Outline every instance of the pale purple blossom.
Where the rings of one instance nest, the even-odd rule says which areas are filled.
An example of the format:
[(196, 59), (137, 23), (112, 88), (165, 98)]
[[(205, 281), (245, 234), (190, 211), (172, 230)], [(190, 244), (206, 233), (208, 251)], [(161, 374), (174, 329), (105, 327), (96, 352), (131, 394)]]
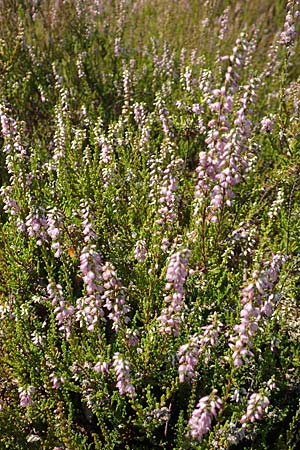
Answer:
[(245, 428), (249, 422), (252, 423), (257, 420), (261, 420), (266, 409), (269, 406), (270, 402), (268, 398), (263, 394), (259, 393), (253, 393), (248, 401), (246, 413), (243, 415), (240, 421), (242, 423), (242, 427)]
[[(292, 44), (296, 37), (297, 36), (295, 24), (295, 18), (297, 17), (297, 13), (292, 11), (291, 9), (287, 12), (285, 20), (284, 27), (284, 28), (280, 35), (280, 38), (279, 43), (284, 45), (288, 47)], [(292, 2), (289, 1), (287, 6), (291, 8)]]
[(63, 251), (62, 246), (60, 241), (63, 229), (63, 215), (61, 211), (57, 208), (53, 208), (48, 211), (47, 216), (47, 233), (52, 241), (51, 247), (55, 252), (53, 256), (57, 258), (60, 257)]
[(230, 341), (229, 345), (233, 352), (232, 357), (234, 366), (240, 366), (249, 362), (249, 357), (253, 357), (252, 346), (252, 338), (257, 331), (263, 316), (269, 317), (273, 314), (273, 310), (277, 297), (273, 293), (274, 287), (278, 280), (281, 266), (285, 259), (278, 253), (273, 256), (271, 261), (265, 263), (265, 270), (261, 271), (254, 271), (252, 275), (252, 280), (248, 285), (243, 288), (241, 301), (242, 307), (240, 314), (241, 319), (239, 324), (234, 326), (235, 335), (230, 337)]
[(261, 121), (261, 131), (265, 133), (271, 133), (273, 129), (274, 123), (274, 121), (269, 117), (264, 117)]
[(17, 216), (20, 212), (20, 208), (17, 202), (13, 197), (13, 187), (11, 186), (2, 186), (0, 189), (0, 194), (3, 199), (4, 206), (3, 209), (6, 213), (11, 215), (12, 216)]
[(48, 241), (47, 226), (47, 219), (42, 210), (37, 208), (31, 212), (26, 216), (25, 223), (27, 232), (29, 237), (35, 238), (38, 246), (41, 246), (43, 243)]
[(222, 400), (216, 395), (218, 391), (213, 390), (211, 394), (200, 399), (198, 403), (189, 420), (190, 434), (192, 438), (201, 442), (204, 435), (210, 431), (212, 422), (214, 416), (216, 416), (218, 410), (222, 409), (223, 405)]
[(125, 293), (125, 288), (122, 284), (121, 280), (117, 276), (115, 268), (111, 263), (107, 262), (101, 268), (102, 271), (103, 287), (102, 301), (105, 302), (104, 306), (109, 312), (108, 316), (113, 322), (112, 328), (117, 332), (119, 331), (122, 326), (130, 321), (128, 314), (130, 310), (129, 306), (126, 304)]
[[(207, 214), (206, 220), (217, 222), (219, 213), (224, 205), (230, 206), (234, 197), (233, 187), (240, 183), (242, 171), (249, 165), (246, 157), (247, 143), (250, 134), (251, 124), (249, 117), (249, 107), (256, 97), (256, 80), (250, 79), (248, 84), (238, 90), (239, 75), (237, 70), (243, 65), (243, 55), (248, 46), (245, 37), (242, 33), (237, 40), (231, 56), (227, 59), (231, 62), (227, 68), (223, 86), (211, 90), (210, 94), (206, 94), (206, 102), (213, 115), (209, 122), (206, 140), (207, 150), (199, 152), (199, 162), (196, 172), (195, 199), (196, 197), (194, 216), (198, 214), (199, 206), (205, 206)], [(238, 108), (234, 109), (235, 102)]]
[(70, 339), (71, 332), (72, 318), (75, 313), (75, 307), (65, 300), (62, 287), (60, 284), (55, 284), (54, 282), (50, 282), (47, 287), (47, 291), (48, 295), (51, 300), (52, 305), (54, 309), (55, 316), (59, 326), (59, 330), (64, 332), (66, 339)]
[(50, 380), (54, 389), (58, 389), (65, 381), (63, 377), (60, 377), (56, 375), (53, 373), (51, 373), (50, 376)]
[(184, 307), (184, 284), (188, 273), (187, 271), (187, 267), (191, 252), (188, 248), (175, 253), (171, 257), (167, 269), (166, 278), (167, 283), (164, 290), (171, 291), (168, 295), (165, 296), (164, 300), (167, 305), (162, 311), (162, 312), (158, 319), (160, 326), (160, 330), (162, 333), (178, 335), (179, 333), (179, 328), (182, 321), (182, 311)]
[(102, 362), (98, 361), (93, 368), (97, 373), (100, 373), (104, 375), (108, 373), (111, 364), (110, 363), (106, 361)]
[(156, 106), (158, 111), (158, 115), (162, 125), (163, 132), (167, 138), (172, 138), (173, 134), (172, 132), (173, 124), (168, 110), (164, 101), (161, 96), (157, 96), (156, 101)]
[(33, 386), (28, 386), (27, 388), (19, 387), (18, 390), (19, 394), (19, 398), (20, 406), (25, 407), (30, 406), (34, 406), (34, 402), (32, 399), (32, 394), (34, 393), (35, 389)]
[(96, 232), (95, 233), (93, 222), (92, 224), (91, 209), (89, 203), (87, 202), (82, 201), (80, 205), (81, 209), (82, 225), (83, 229), (84, 241), (85, 242), (87, 243), (91, 241), (95, 241), (97, 237)]
[(117, 380), (116, 388), (118, 388), (120, 395), (128, 394), (132, 397), (135, 391), (134, 387), (130, 381), (130, 364), (128, 360), (124, 359), (120, 353), (115, 353), (113, 357), (113, 366), (116, 374)]
[[(217, 319), (217, 314), (214, 314), (208, 318), (208, 325), (202, 327), (203, 333), (192, 335), (187, 344), (180, 346), (177, 355), (179, 359), (179, 366), (178, 370), (179, 374), (179, 381), (183, 382), (187, 379), (193, 379), (197, 375), (195, 371), (196, 366), (199, 360), (200, 355), (217, 344), (220, 332), (223, 326), (223, 324)], [(208, 361), (209, 355), (207, 359)]]
[(134, 251), (134, 256), (136, 260), (140, 262), (144, 262), (146, 258), (147, 254), (147, 246), (145, 240), (138, 240), (136, 243)]
[(102, 304), (102, 295), (103, 291), (102, 280), (101, 255), (96, 251), (96, 246), (90, 244), (82, 249), (80, 256), (80, 269), (83, 276), (85, 291), (85, 295), (81, 298), (77, 300), (77, 306), (76, 319), (79, 321), (82, 327), (85, 322), (89, 331), (94, 331), (95, 327), (99, 320), (103, 319), (104, 315)]

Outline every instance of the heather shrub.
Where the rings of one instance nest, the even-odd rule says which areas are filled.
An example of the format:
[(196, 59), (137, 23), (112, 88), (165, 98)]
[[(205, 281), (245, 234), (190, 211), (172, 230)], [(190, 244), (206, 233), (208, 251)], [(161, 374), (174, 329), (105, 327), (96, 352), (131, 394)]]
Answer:
[(299, 444), (299, 181), (299, 24), (299, 2), (204, 2), (88, 1), (68, 1), (1, 2), (2, 26), (0, 33), (1, 202), (0, 267), (1, 364), (0, 387), (0, 440), (2, 449), (199, 449), (297, 449)]

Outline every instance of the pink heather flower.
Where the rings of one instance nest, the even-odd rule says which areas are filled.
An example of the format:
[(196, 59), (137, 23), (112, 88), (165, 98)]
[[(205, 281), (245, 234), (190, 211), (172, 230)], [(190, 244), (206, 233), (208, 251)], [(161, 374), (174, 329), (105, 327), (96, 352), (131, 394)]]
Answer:
[(162, 173), (162, 183), (159, 191), (160, 197), (158, 201), (161, 206), (158, 210), (158, 214), (160, 218), (156, 220), (156, 223), (161, 225), (166, 224), (173, 224), (177, 217), (177, 203), (176, 192), (178, 188), (177, 181), (177, 174), (183, 162), (180, 158), (179, 160), (172, 161)]
[(57, 208), (53, 208), (48, 211), (47, 216), (47, 232), (52, 241), (51, 247), (55, 252), (53, 257), (59, 258), (63, 251), (61, 244), (59, 241), (62, 233), (63, 221), (63, 216), (61, 212)]
[[(284, 45), (288, 47), (292, 44), (296, 36), (297, 36), (295, 24), (295, 19), (297, 16), (297, 12), (293, 15), (292, 11), (288, 11), (285, 19), (284, 28), (282, 32), (281, 31), (280, 39), (279, 43)], [(291, 3), (290, 1), (288, 7)]]
[(178, 370), (179, 374), (179, 381), (183, 382), (187, 379), (193, 379), (196, 374), (195, 372), (195, 368), (198, 362), (200, 355), (207, 349), (205, 348), (210, 348), (216, 345), (218, 340), (219, 334), (223, 325), (222, 323), (218, 321), (216, 313), (208, 318), (209, 325), (202, 327), (203, 333), (202, 335), (196, 335), (192, 336), (187, 344), (181, 346), (178, 351), (177, 355), (179, 359), (179, 366)]
[(170, 245), (170, 241), (166, 238), (162, 238), (161, 242), (161, 246), (160, 247), (163, 252), (166, 252), (167, 248), (168, 249)]
[(187, 267), (191, 252), (188, 248), (176, 253), (171, 256), (167, 270), (166, 277), (167, 284), (164, 289), (174, 291), (164, 297), (168, 306), (164, 308), (158, 320), (160, 323), (160, 330), (162, 333), (178, 335), (181, 321), (182, 321), (181, 312), (184, 306), (184, 289), (183, 287), (188, 273)]
[(213, 418), (217, 414), (217, 410), (221, 409), (223, 405), (221, 399), (216, 396), (217, 391), (213, 390), (211, 394), (208, 396), (201, 398), (198, 403), (196, 408), (193, 412), (191, 417), (189, 420), (190, 434), (192, 438), (197, 440), (200, 442), (202, 441), (203, 435), (209, 432)]
[(96, 250), (96, 245), (90, 243), (82, 249), (80, 256), (80, 268), (83, 278), (86, 294), (85, 296), (77, 300), (77, 308), (76, 317), (82, 327), (85, 322), (89, 331), (94, 331), (96, 325), (100, 319), (103, 319), (104, 315), (102, 304), (102, 294), (104, 290), (102, 283), (103, 282), (102, 275), (101, 257)]
[(266, 117), (264, 117), (261, 122), (261, 131), (265, 133), (271, 133), (273, 129), (273, 122), (270, 118)]
[(82, 202), (81, 207), (81, 211), (83, 220), (82, 223), (83, 228), (84, 240), (86, 243), (91, 241), (95, 241), (97, 237), (96, 233), (95, 233), (93, 225), (90, 220), (90, 210), (88, 205)]
[(20, 208), (15, 199), (12, 198), (13, 192), (13, 187), (11, 186), (2, 186), (0, 189), (0, 195), (3, 199), (4, 206), (3, 209), (6, 213), (11, 215), (12, 216), (17, 216), (20, 212)]
[(251, 79), (247, 85), (241, 86), (238, 101), (238, 110), (232, 111), (235, 99), (234, 95), (237, 91), (239, 76), (236, 71), (243, 63), (242, 53), (247, 49), (247, 41), (242, 34), (238, 39), (229, 59), (231, 63), (227, 68), (223, 87), (216, 89), (212, 89), (206, 100), (208, 106), (213, 114), (213, 118), (208, 123), (208, 130), (206, 139), (207, 151), (199, 153), (199, 163), (196, 170), (197, 178), (195, 188), (195, 204), (194, 217), (198, 214), (199, 206), (205, 205), (208, 220), (214, 223), (218, 222), (218, 213), (224, 205), (230, 206), (234, 197), (233, 187), (241, 181), (241, 173), (248, 165), (248, 160), (246, 155), (247, 145), (251, 129), (250, 114), (250, 106), (254, 101), (256, 97), (255, 89), (257, 84), (256, 80)]
[(47, 220), (43, 213), (39, 210), (38, 209), (28, 214), (25, 220), (26, 229), (29, 236), (30, 237), (34, 237), (37, 241), (36, 240), (37, 245), (41, 246), (43, 242), (47, 241), (48, 240), (47, 229)]
[(261, 420), (263, 416), (264, 412), (269, 405), (270, 403), (267, 397), (262, 394), (258, 393), (253, 393), (248, 401), (247, 409), (245, 414), (242, 417), (240, 421), (242, 423), (242, 427), (245, 428), (249, 422), (252, 423), (256, 420)]
[(273, 312), (273, 305), (277, 297), (272, 293), (279, 276), (281, 265), (286, 259), (279, 254), (275, 254), (270, 262), (265, 263), (265, 270), (260, 272), (254, 271), (252, 275), (252, 282), (243, 288), (241, 302), (243, 306), (240, 314), (241, 320), (239, 324), (234, 327), (235, 336), (230, 336), (230, 343), (229, 345), (233, 352), (232, 357), (234, 366), (240, 366), (249, 362), (248, 357), (255, 356), (251, 350), (252, 346), (251, 339), (258, 329), (258, 325), (261, 320), (263, 315), (270, 317)]
[(18, 389), (19, 395), (20, 406), (25, 407), (29, 406), (29, 405), (33, 406), (34, 405), (34, 401), (32, 400), (31, 395), (34, 393), (35, 389), (33, 386), (29, 386), (28, 388), (19, 387)]
[(110, 363), (108, 362), (97, 362), (94, 367), (94, 370), (98, 373), (107, 374), (109, 370), (110, 366)]
[(70, 339), (71, 332), (72, 318), (75, 313), (75, 309), (74, 306), (64, 299), (62, 287), (60, 284), (56, 284), (52, 282), (50, 282), (47, 287), (47, 292), (49, 297), (52, 301), (52, 306), (54, 306), (54, 311), (59, 327), (59, 331), (64, 331), (66, 339)]
[(158, 111), (159, 118), (162, 124), (163, 131), (165, 135), (168, 139), (172, 137), (172, 131), (171, 131), (173, 126), (171, 118), (168, 110), (164, 101), (161, 97), (157, 96), (156, 102), (156, 106)]
[(112, 328), (117, 332), (123, 324), (127, 324), (130, 320), (128, 316), (130, 309), (126, 303), (125, 296), (125, 289), (122, 285), (121, 280), (117, 276), (114, 266), (107, 261), (104, 266), (100, 269), (102, 270), (103, 288), (102, 300), (105, 302), (104, 305), (109, 312), (108, 316), (113, 322)]
[(132, 397), (135, 391), (135, 390), (134, 386), (130, 383), (130, 365), (128, 361), (123, 359), (120, 353), (115, 353), (113, 357), (113, 367), (114, 367), (117, 378), (117, 383), (116, 385), (119, 391), (120, 395), (125, 395), (127, 392)]
[(145, 241), (143, 240), (138, 240), (136, 243), (136, 245), (134, 251), (134, 256), (136, 260), (140, 262), (144, 262), (146, 258), (147, 254), (147, 246)]
[(200, 354), (198, 338), (197, 336), (192, 336), (187, 344), (181, 345), (177, 354), (179, 361), (179, 366), (178, 370), (179, 374), (179, 381), (184, 382), (186, 378), (192, 379), (195, 375), (195, 368), (198, 362), (199, 354)]
[(129, 328), (127, 328), (125, 336), (126, 336), (126, 338), (128, 346), (135, 346), (139, 343), (140, 339), (140, 336), (138, 331), (137, 330), (133, 330)]
[(146, 106), (145, 103), (135, 103), (133, 106), (134, 117), (136, 124), (140, 127), (141, 127), (145, 124), (147, 115), (146, 113), (145, 106)]
[(52, 385), (54, 389), (58, 389), (61, 385), (62, 384), (64, 384), (64, 378), (62, 377), (58, 377), (53, 373), (50, 374), (50, 379), (52, 383)]
[(228, 6), (224, 11), (222, 15), (219, 19), (220, 28), (218, 37), (220, 41), (223, 41), (226, 33), (227, 33), (228, 29), (229, 13), (230, 10)]

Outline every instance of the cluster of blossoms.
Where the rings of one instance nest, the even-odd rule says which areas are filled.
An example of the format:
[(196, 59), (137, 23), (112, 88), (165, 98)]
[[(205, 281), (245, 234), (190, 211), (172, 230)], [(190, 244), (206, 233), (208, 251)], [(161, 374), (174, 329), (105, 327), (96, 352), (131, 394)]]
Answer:
[(157, 96), (156, 103), (155, 102), (158, 112), (159, 118), (162, 124), (163, 131), (167, 139), (168, 138), (172, 138), (173, 136), (172, 127), (173, 129), (173, 124), (171, 119), (170, 114), (163, 99), (159, 96)]
[(160, 218), (156, 220), (156, 223), (161, 225), (166, 224), (173, 224), (177, 217), (177, 201), (176, 197), (177, 185), (177, 179), (176, 174), (183, 163), (182, 159), (178, 159), (171, 162), (162, 173), (162, 183), (160, 189), (160, 195), (159, 202), (161, 206), (158, 210), (158, 214)]
[(236, 256), (243, 259), (245, 268), (251, 259), (257, 243), (257, 227), (246, 221), (247, 222), (241, 222), (238, 227), (232, 233), (230, 240), (226, 249), (222, 256), (228, 260), (234, 260)]
[(66, 138), (67, 128), (66, 124), (68, 117), (68, 111), (69, 107), (68, 102), (69, 94), (67, 90), (62, 86), (62, 81), (61, 77), (57, 74), (55, 65), (51, 68), (53, 69), (54, 75), (56, 79), (56, 86), (60, 96), (58, 104), (55, 107), (55, 123), (56, 121), (55, 132), (53, 138), (53, 159), (55, 168), (58, 170), (58, 165), (59, 161), (62, 161), (65, 156), (66, 146)]
[(109, 311), (108, 317), (113, 321), (113, 330), (118, 331), (121, 325), (129, 322), (128, 312), (131, 310), (126, 304), (125, 299), (125, 289), (122, 285), (121, 280), (117, 277), (115, 269), (111, 263), (107, 262), (103, 265), (101, 256), (97, 251), (94, 242), (97, 237), (90, 217), (90, 207), (86, 204), (82, 202), (81, 207), (82, 221), (84, 240), (86, 244), (83, 248), (80, 255), (80, 270), (83, 276), (83, 280), (86, 292), (85, 296), (77, 300), (77, 309), (76, 318), (80, 321), (81, 325), (85, 322), (89, 331), (94, 331), (96, 323), (104, 319), (104, 313), (103, 306)]
[(116, 165), (113, 156), (114, 152), (113, 145), (113, 140), (111, 135), (113, 131), (111, 130), (108, 136), (105, 135), (102, 130), (102, 123), (103, 122), (99, 121), (94, 128), (95, 139), (100, 149), (99, 161), (101, 169), (101, 174), (104, 188), (108, 187), (116, 170)]
[[(26, 216), (24, 221), (19, 218), (16, 221), (17, 229), (24, 234), (27, 234), (27, 236), (35, 239), (38, 246), (40, 246), (45, 242), (49, 242), (49, 237), (51, 241), (51, 247), (54, 252), (54, 257), (59, 258), (63, 251), (60, 238), (63, 230), (63, 213), (56, 207), (49, 209), (47, 213), (45, 213), (44, 209), (39, 207), (31, 208), (31, 210)], [(19, 211), (17, 204), (13, 201), (6, 205), (12, 215), (17, 215)]]
[(119, 391), (120, 395), (123, 395), (127, 393), (132, 397), (135, 391), (135, 390), (134, 386), (130, 383), (130, 365), (128, 361), (122, 358), (122, 357), (119, 353), (115, 353), (113, 357), (113, 365), (117, 378), (117, 385), (116, 385)]
[(242, 427), (245, 428), (249, 422), (252, 423), (257, 420), (261, 420), (266, 409), (269, 406), (270, 402), (267, 397), (263, 394), (257, 393), (253, 393), (250, 397), (248, 401), (246, 413), (243, 415), (240, 421), (242, 423)]
[(202, 327), (203, 333), (200, 335), (193, 335), (190, 339), (188, 343), (181, 346), (178, 351), (177, 355), (179, 359), (179, 366), (178, 370), (179, 374), (179, 381), (184, 383), (185, 379), (192, 379), (196, 376), (195, 369), (197, 364), (200, 356), (207, 348), (209, 349), (217, 344), (219, 335), (223, 325), (218, 319), (216, 314), (213, 314), (207, 321), (211, 324)]
[(101, 258), (99, 254), (96, 250), (96, 246), (94, 244), (90, 244), (82, 249), (80, 256), (80, 270), (82, 274), (86, 293), (84, 297), (77, 300), (77, 309), (76, 318), (81, 322), (81, 327), (85, 321), (89, 331), (94, 331), (95, 325), (104, 315), (102, 304), (102, 294), (103, 292), (101, 266)]
[(51, 247), (55, 252), (53, 257), (59, 258), (63, 251), (62, 246), (60, 240), (62, 232), (63, 224), (63, 214), (56, 208), (51, 208), (47, 213), (47, 235), (52, 239)]
[(168, 294), (164, 299), (168, 306), (164, 308), (158, 320), (160, 323), (160, 330), (162, 333), (178, 335), (179, 333), (179, 328), (182, 321), (182, 310), (184, 307), (184, 285), (187, 275), (187, 267), (191, 252), (188, 248), (178, 252), (177, 252), (171, 256), (167, 270), (166, 277), (167, 283), (165, 287), (166, 291), (173, 290), (173, 293)]
[(110, 367), (110, 363), (106, 361), (102, 362), (100, 361), (98, 361), (93, 368), (97, 373), (100, 373), (104, 375), (108, 373)]
[(205, 96), (208, 106), (214, 116), (208, 123), (209, 128), (206, 140), (208, 151), (199, 153), (199, 163), (196, 170), (197, 178), (195, 189), (195, 197), (201, 204), (209, 199), (208, 207), (210, 221), (214, 222), (218, 221), (217, 214), (225, 202), (229, 207), (234, 196), (232, 188), (240, 182), (240, 172), (247, 162), (242, 155), (250, 132), (250, 121), (247, 116), (249, 108), (249, 104), (253, 102), (255, 97), (255, 80), (250, 80), (249, 84), (243, 87), (243, 95), (239, 96), (239, 109), (235, 112), (234, 124), (232, 128), (229, 120), (233, 112), (234, 95), (237, 91), (239, 76), (235, 68), (240, 68), (243, 62), (242, 51), (247, 49), (247, 41), (243, 35), (237, 40), (231, 56), (227, 57), (230, 63), (226, 70), (224, 85), (219, 89), (214, 89), (211, 95)]
[(251, 350), (252, 346), (251, 339), (258, 329), (258, 325), (263, 315), (271, 317), (276, 297), (272, 292), (278, 279), (281, 266), (285, 259), (279, 254), (275, 254), (270, 262), (265, 263), (267, 267), (263, 272), (254, 271), (252, 275), (253, 281), (243, 289), (242, 294), (241, 303), (243, 307), (240, 313), (241, 322), (233, 328), (237, 335), (230, 337), (230, 343), (229, 345), (233, 352), (232, 357), (234, 366), (239, 366), (243, 365), (243, 361), (248, 362), (248, 356), (254, 356)]
[(50, 376), (50, 380), (54, 389), (58, 389), (65, 381), (63, 377), (58, 377), (55, 373), (51, 373)]
[(280, 35), (280, 40), (279, 42), (287, 47), (291, 45), (295, 39), (297, 35), (295, 23), (295, 19), (299, 16), (299, 10), (296, 9), (296, 6), (300, 6), (298, 1), (294, 2), (292, 0), (288, 0), (287, 5), (287, 14), (285, 19), (284, 28)]
[(157, 46), (157, 42), (152, 38), (152, 48), (151, 50), (153, 62), (155, 66), (153, 76), (154, 79), (159, 79), (163, 76), (172, 80), (174, 75), (175, 59), (175, 54), (171, 50), (167, 42), (164, 42), (163, 51), (161, 55), (159, 55)]
[(77, 300), (77, 309), (76, 318), (80, 321), (81, 327), (85, 322), (89, 331), (94, 331), (95, 325), (104, 315), (102, 307), (102, 295), (103, 291), (101, 265), (101, 257), (96, 249), (96, 245), (93, 243), (97, 237), (90, 217), (90, 206), (82, 201), (81, 206), (81, 211), (84, 240), (86, 244), (81, 251), (80, 258), (80, 270), (82, 274), (86, 293), (84, 297)]
[[(16, 121), (12, 118), (7, 115), (6, 108), (2, 105), (0, 105), (0, 118), (2, 134), (5, 140), (3, 151), (5, 155), (6, 162), (6, 166), (7, 170), (10, 175), (10, 181), (13, 181), (15, 176), (16, 166), (18, 163), (26, 161), (28, 158), (26, 149), (23, 144), (21, 138)], [(19, 183), (22, 181), (18, 179)]]
[(274, 118), (269, 116), (270, 117), (264, 117), (261, 121), (261, 131), (264, 133), (272, 133), (273, 128), (274, 124)]
[(145, 241), (143, 240), (138, 240), (136, 243), (134, 251), (134, 256), (136, 260), (140, 262), (144, 262), (146, 258), (147, 254), (147, 246)]
[(121, 280), (117, 276), (114, 266), (110, 263), (106, 262), (101, 269), (102, 270), (103, 288), (102, 300), (105, 301), (104, 305), (109, 312), (108, 316), (113, 322), (112, 328), (117, 332), (123, 324), (127, 324), (130, 320), (127, 314), (128, 314), (130, 310), (129, 306), (125, 303), (125, 289), (122, 285)]
[(30, 406), (34, 406), (34, 402), (32, 399), (32, 394), (34, 393), (35, 389), (33, 386), (30, 386), (25, 389), (26, 388), (20, 387), (18, 389), (20, 406), (25, 407)]
[(165, 139), (161, 146), (159, 156), (150, 156), (148, 160), (149, 174), (149, 186), (150, 190), (149, 195), (150, 204), (154, 206), (154, 210), (157, 217), (155, 223), (162, 226), (157, 231), (158, 234), (165, 234), (165, 231), (176, 221), (178, 214), (178, 196), (177, 192), (178, 188), (178, 180), (182, 171), (183, 165), (183, 160), (175, 157), (175, 144), (169, 139)]
[[(0, 104), (0, 118), (1, 130), (4, 141), (2, 150), (5, 157), (5, 161), (6, 169), (9, 175), (9, 185), (0, 187), (0, 196), (2, 197), (4, 205), (4, 211), (12, 216), (17, 216), (21, 213), (21, 208), (14, 196), (15, 187), (26, 189), (31, 180), (30, 177), (32, 174), (26, 174), (26, 165), (28, 158), (26, 147), (22, 141), (17, 122), (12, 118), (8, 116), (8, 113), (4, 105)], [(23, 230), (24, 226), (23, 222), (19, 218), (18, 220), (20, 229)]]
[(282, 188), (278, 190), (276, 198), (273, 202), (268, 213), (268, 217), (271, 219), (275, 218), (278, 216), (283, 204), (284, 204), (285, 200), (285, 196), (284, 191)]
[(55, 306), (54, 312), (56, 316), (56, 319), (58, 323), (60, 331), (64, 331), (67, 340), (69, 339), (71, 332), (72, 317), (75, 312), (75, 308), (68, 302), (64, 299), (62, 285), (58, 284), (52, 282), (47, 285), (47, 292), (52, 302), (52, 306)]
[(131, 88), (132, 90), (131, 83), (132, 83), (131, 76), (129, 68), (127, 68), (127, 67), (123, 69), (123, 87), (124, 101), (122, 109), (122, 112), (123, 120), (127, 121), (128, 120), (128, 116), (130, 113), (130, 105), (132, 101), (132, 97)]
[(13, 197), (13, 187), (11, 186), (2, 186), (0, 189), (0, 194), (3, 199), (4, 206), (3, 209), (6, 213), (11, 215), (12, 216), (17, 216), (20, 212), (20, 208), (17, 202)]
[(133, 111), (134, 119), (139, 128), (142, 128), (145, 123), (146, 123), (147, 117), (146, 107), (145, 103), (140, 103), (136, 102), (133, 106)]
[(217, 391), (214, 389), (211, 394), (200, 399), (195, 410), (193, 412), (189, 420), (190, 434), (192, 438), (201, 442), (203, 435), (207, 433), (211, 428), (212, 421), (214, 416), (216, 417), (217, 411), (221, 409), (223, 405), (222, 400), (216, 395)]
[(220, 26), (219, 35), (218, 37), (220, 41), (223, 41), (225, 36), (228, 31), (229, 13), (229, 7), (227, 7), (224, 11), (222, 15), (219, 20)]
[(36, 210), (31, 212), (26, 216), (25, 223), (26, 229), (28, 236), (36, 239), (37, 245), (41, 246), (43, 242), (47, 241), (48, 237), (47, 230), (47, 219), (43, 213), (40, 209), (36, 209)]

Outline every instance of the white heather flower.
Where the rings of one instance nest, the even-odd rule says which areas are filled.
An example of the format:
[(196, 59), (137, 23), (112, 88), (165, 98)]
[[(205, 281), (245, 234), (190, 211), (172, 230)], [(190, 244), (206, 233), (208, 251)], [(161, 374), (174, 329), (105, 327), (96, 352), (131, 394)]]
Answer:
[(284, 190), (282, 188), (278, 190), (276, 198), (273, 202), (268, 213), (268, 217), (272, 219), (278, 217), (279, 214), (282, 206), (285, 200)]

